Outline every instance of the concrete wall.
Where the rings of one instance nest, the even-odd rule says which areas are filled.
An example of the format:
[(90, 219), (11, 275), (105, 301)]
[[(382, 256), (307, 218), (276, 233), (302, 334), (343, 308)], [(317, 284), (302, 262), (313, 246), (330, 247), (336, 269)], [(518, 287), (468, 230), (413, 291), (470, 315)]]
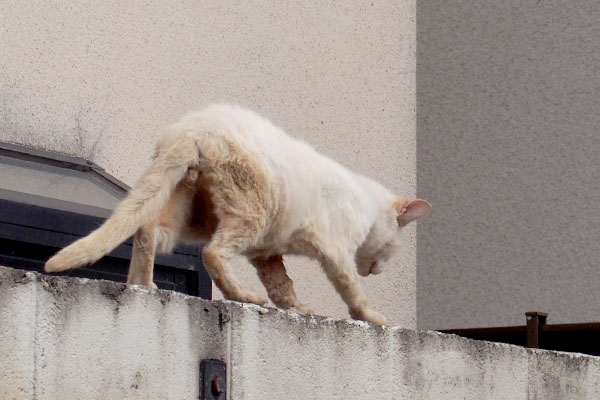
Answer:
[(548, 311), (551, 323), (600, 321), (600, 271), (597, 260), (600, 237), (600, 173), (598, 169), (600, 148), (600, 106), (598, 101), (600, 64), (600, 8), (597, 1), (587, 0), (576, 2), (519, 0), (499, 1), (453, 1), (436, 0), (419, 2), (417, 10), (418, 42), (417, 92), (418, 102), (418, 193), (436, 206), (431, 217), (419, 223), (418, 246), (418, 306), (419, 328), (450, 328), (522, 324), (524, 311)]
[(361, 322), (307, 316), (233, 302), (207, 301), (171, 292), (132, 287), (110, 282), (50, 277), (0, 267), (0, 399), (146, 398), (183, 400), (199, 398), (199, 362), (208, 357), (227, 362), (229, 399), (290, 399), (351, 399), (365, 397), (381, 399), (573, 399), (597, 399), (600, 394), (600, 358), (573, 354), (529, 350), (519, 347), (464, 339), (432, 332), (419, 332), (393, 327), (380, 327)]
[[(236, 102), (259, 111), (292, 134), (304, 138), (321, 151), (407, 196), (415, 194), (415, 54), (416, 36), (414, 0), (391, 1), (315, 2), (182, 1), (174, 2), (154, 1), (52, 2), (39, 0), (24, 2), (1, 2), (2, 32), (0, 39), (0, 139), (88, 158), (131, 186), (147, 164), (156, 137), (164, 126), (178, 119), (182, 114), (212, 102)], [(414, 226), (408, 229), (402, 256), (396, 258), (387, 272), (365, 282), (374, 308), (385, 312), (390, 320), (412, 328), (416, 325), (416, 251)], [(346, 316), (346, 309), (317, 266), (304, 261), (288, 260), (300, 297), (320, 314)], [(251, 268), (240, 264), (239, 275), (254, 290), (265, 293)]]

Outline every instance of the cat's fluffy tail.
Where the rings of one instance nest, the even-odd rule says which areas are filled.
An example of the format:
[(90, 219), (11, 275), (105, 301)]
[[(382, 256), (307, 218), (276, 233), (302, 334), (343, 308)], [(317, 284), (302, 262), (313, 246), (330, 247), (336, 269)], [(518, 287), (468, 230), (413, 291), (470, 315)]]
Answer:
[(175, 131), (164, 137), (157, 147), (157, 153), (151, 165), (137, 182), (123, 201), (118, 205), (109, 219), (104, 224), (84, 238), (78, 240), (60, 251), (47, 261), (44, 268), (48, 272), (56, 272), (79, 267), (96, 261), (111, 251), (136, 232), (137, 229), (159, 215), (177, 185), (184, 177), (189, 167), (198, 164), (199, 154), (196, 140), (185, 131)]

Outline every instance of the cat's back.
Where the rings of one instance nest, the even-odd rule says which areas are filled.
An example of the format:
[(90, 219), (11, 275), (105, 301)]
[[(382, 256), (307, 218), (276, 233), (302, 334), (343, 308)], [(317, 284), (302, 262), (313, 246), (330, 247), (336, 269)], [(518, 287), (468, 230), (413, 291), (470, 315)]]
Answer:
[(229, 145), (234, 145), (237, 151), (241, 151), (260, 162), (264, 163), (267, 168), (272, 170), (284, 180), (288, 179), (312, 182), (311, 186), (317, 185), (322, 179), (327, 180), (342, 181), (353, 180), (352, 173), (335, 161), (319, 153), (310, 145), (289, 135), (282, 129), (263, 116), (242, 106), (227, 104), (212, 104), (200, 110), (186, 115), (178, 124), (186, 130), (194, 131), (200, 137), (209, 132), (213, 135), (225, 139)]
[(298, 163), (302, 163), (308, 158), (318, 158), (319, 156), (309, 145), (292, 137), (265, 117), (253, 111), (237, 105), (223, 104), (212, 104), (199, 111), (188, 114), (181, 121), (185, 124), (191, 124), (200, 133), (209, 130), (214, 134), (222, 137), (242, 151), (265, 163), (267, 168), (272, 169), (275, 174), (292, 174)]
[(215, 132), (226, 136), (231, 139), (247, 142), (250, 141), (260, 142), (264, 144), (273, 143), (281, 143), (294, 141), (285, 132), (270, 121), (259, 114), (253, 111), (237, 105), (225, 104), (212, 104), (199, 111), (191, 113), (185, 116), (182, 120), (199, 124), (212, 126)]

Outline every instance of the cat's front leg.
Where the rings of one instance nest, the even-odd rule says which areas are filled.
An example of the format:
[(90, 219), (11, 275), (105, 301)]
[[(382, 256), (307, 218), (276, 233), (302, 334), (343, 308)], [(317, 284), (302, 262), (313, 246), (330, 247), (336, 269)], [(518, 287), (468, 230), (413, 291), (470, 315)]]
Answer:
[(341, 256), (324, 257), (322, 261), (324, 269), (329, 279), (348, 307), (349, 313), (352, 318), (366, 321), (381, 325), (387, 324), (387, 320), (382, 314), (372, 310), (367, 305), (367, 298), (362, 289), (358, 280), (358, 275), (353, 257), (344, 254)]
[(387, 325), (388, 323), (387, 319), (384, 315), (369, 308), (365, 307), (354, 311), (350, 309), (350, 314), (353, 319), (362, 320), (370, 322), (381, 325)]
[(281, 254), (266, 258), (264, 257), (258, 257), (251, 260), (252, 265), (256, 268), (257, 273), (267, 292), (269, 297), (275, 306), (282, 309), (295, 309), (305, 314), (314, 314), (310, 308), (299, 301), (293, 288), (293, 283), (287, 274)]

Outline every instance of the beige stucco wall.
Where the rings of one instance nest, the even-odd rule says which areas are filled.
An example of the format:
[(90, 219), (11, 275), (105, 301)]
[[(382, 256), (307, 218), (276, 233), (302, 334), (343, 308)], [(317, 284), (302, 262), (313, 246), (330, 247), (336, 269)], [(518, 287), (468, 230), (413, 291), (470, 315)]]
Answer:
[[(0, 139), (88, 158), (131, 186), (146, 165), (155, 139), (162, 127), (189, 111), (211, 102), (236, 102), (259, 111), (292, 134), (304, 138), (322, 152), (408, 196), (415, 193), (415, 1), (304, 2), (186, 1), (79, 2), (61, 1), (3, 2), (0, 6), (2, 33), (0, 40)], [(392, 322), (413, 328), (416, 323), (415, 230), (407, 229), (404, 252), (383, 275), (364, 281), (374, 307), (386, 313)], [(345, 309), (317, 265), (291, 259), (289, 269), (301, 298), (320, 314), (346, 316)], [(250, 267), (239, 265), (240, 280), (256, 290), (264, 292)]]
[(420, 328), (448, 328), (524, 324), (524, 311), (549, 311), (549, 323), (600, 321), (600, 269), (598, 263), (600, 236), (600, 102), (600, 9), (598, 1), (586, 0), (577, 2), (520, 0), (451, 2), (438, 0), (420, 2), (417, 10), (418, 42), (417, 96), (418, 100), (418, 192), (436, 204), (435, 213), (419, 225), (418, 315)]

